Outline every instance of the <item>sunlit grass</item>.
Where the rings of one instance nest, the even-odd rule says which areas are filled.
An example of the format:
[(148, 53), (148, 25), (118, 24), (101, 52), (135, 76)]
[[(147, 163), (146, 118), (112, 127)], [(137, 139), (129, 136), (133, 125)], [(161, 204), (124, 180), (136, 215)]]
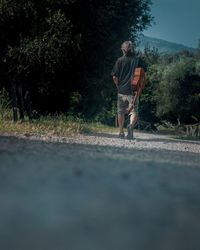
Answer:
[(64, 137), (73, 136), (80, 134), (96, 133), (100, 132), (115, 132), (117, 128), (107, 126), (100, 123), (94, 122), (87, 122), (82, 119), (68, 116), (63, 114), (59, 115), (53, 115), (43, 116), (36, 120), (29, 122), (27, 118), (22, 122), (13, 122), (11, 118), (0, 119), (0, 133), (6, 134), (23, 135), (32, 136), (30, 135), (41, 136), (60, 136)]
[[(12, 111), (6, 110), (0, 118), (0, 134), (17, 135), (33, 136), (44, 137), (42, 136), (50, 137), (54, 136), (61, 137), (73, 137), (77, 135), (84, 134), (112, 133), (118, 133), (119, 128), (112, 126), (107, 126), (101, 123), (97, 122), (89, 122), (77, 117), (72, 116), (68, 116), (64, 114), (42, 116), (39, 118), (30, 122), (29, 122), (27, 116), (24, 122), (17, 121), (19, 122), (13, 122), (12, 117)], [(166, 128), (159, 127), (157, 133), (169, 135), (171, 137), (175, 139), (186, 140), (200, 140), (200, 137), (194, 137), (188, 136), (170, 127)]]

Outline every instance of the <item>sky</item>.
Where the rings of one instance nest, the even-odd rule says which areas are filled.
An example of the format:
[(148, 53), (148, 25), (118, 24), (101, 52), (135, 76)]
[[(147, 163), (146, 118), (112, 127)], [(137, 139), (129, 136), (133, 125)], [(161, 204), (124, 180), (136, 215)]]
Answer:
[(199, 43), (200, 35), (200, 0), (152, 0), (152, 4), (151, 8), (155, 23), (145, 31), (143, 33), (144, 35), (157, 38), (166, 40), (172, 42), (179, 43), (190, 47), (197, 48)]

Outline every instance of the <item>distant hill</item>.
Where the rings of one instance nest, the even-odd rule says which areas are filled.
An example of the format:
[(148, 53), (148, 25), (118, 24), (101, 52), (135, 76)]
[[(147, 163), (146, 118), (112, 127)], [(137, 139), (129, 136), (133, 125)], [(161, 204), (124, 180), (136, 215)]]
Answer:
[(142, 52), (146, 46), (150, 46), (151, 48), (153, 47), (157, 48), (159, 53), (176, 53), (185, 50), (192, 52), (195, 52), (196, 50), (196, 49), (180, 44), (156, 38), (154, 38), (146, 36), (142, 36), (140, 39), (140, 43), (139, 43), (138, 47)]

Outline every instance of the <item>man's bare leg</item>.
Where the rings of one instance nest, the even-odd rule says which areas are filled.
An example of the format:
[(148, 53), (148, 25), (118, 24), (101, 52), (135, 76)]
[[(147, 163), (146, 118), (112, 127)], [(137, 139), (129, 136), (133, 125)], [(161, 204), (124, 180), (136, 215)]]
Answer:
[(127, 128), (128, 130), (127, 139), (134, 139), (133, 132), (134, 126), (136, 123), (138, 119), (138, 118), (137, 114), (133, 112), (130, 116), (130, 123)]
[(118, 122), (119, 128), (120, 132), (119, 130), (120, 134), (124, 134), (124, 124), (125, 118), (124, 114), (118, 114)]
[(134, 113), (130, 115), (130, 123), (132, 126), (133, 128), (136, 123), (138, 119), (138, 118), (136, 114), (137, 113)]

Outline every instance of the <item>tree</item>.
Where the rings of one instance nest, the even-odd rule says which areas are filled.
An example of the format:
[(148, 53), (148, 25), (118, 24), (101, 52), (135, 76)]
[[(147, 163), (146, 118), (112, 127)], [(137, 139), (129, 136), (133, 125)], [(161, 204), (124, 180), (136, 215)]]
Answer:
[(200, 115), (199, 111), (200, 99), (200, 89), (199, 80), (200, 82), (199, 73), (196, 69), (196, 62), (194, 58), (182, 56), (178, 61), (172, 63), (165, 67), (163, 71), (162, 77), (158, 88), (156, 93), (157, 109), (157, 116), (161, 119), (166, 119), (172, 122), (185, 123), (194, 122), (193, 117), (199, 117)]
[[(40, 109), (52, 109), (49, 101), (47, 105), (48, 96), (53, 96), (56, 101), (54, 104), (55, 110), (58, 108), (55, 104), (59, 102), (59, 98), (65, 90), (64, 84), (61, 80), (62, 76), (59, 77), (60, 73), (64, 72), (70, 76), (71, 71), (74, 65), (73, 62), (77, 60), (80, 42), (80, 38), (78, 34), (72, 34), (72, 30), (73, 26), (61, 9), (65, 5), (70, 5), (66, 2), (60, 0), (60, 4), (54, 4), (54, 1), (8, 1), (5, 0), (0, 2), (1, 24), (1, 53), (3, 60), (2, 64), (5, 70), (1, 75), (7, 75), (7, 85), (14, 81), (17, 85), (25, 86), (32, 90), (33, 99), (37, 99), (35, 106)], [(70, 83), (67, 87), (70, 89)]]
[(112, 104), (116, 95), (115, 88), (111, 80), (110, 73), (114, 62), (119, 55), (121, 55), (120, 47), (122, 42), (129, 39), (136, 41), (137, 35), (150, 24), (152, 18), (150, 14), (150, 9), (151, 1), (139, 1), (127, 0), (125, 1), (113, 0), (97, 1), (77, 1), (70, 11), (72, 23), (80, 32), (82, 36), (82, 46), (84, 65), (83, 64), (84, 70), (82, 80), (78, 86), (77, 91), (80, 91), (83, 97), (78, 109), (83, 111), (89, 117), (96, 116), (101, 110), (114, 109)]
[(103, 1), (97, 0), (61, 0), (57, 1), (47, 0), (42, 1), (36, 0), (24, 0), (20, 1), (14, 0), (1, 0), (0, 5), (0, 55), (3, 59), (0, 63), (1, 70), (0, 75), (8, 87), (9, 81), (15, 80), (24, 84), (28, 84), (32, 91), (33, 104), (40, 110), (47, 112), (54, 111), (67, 111), (70, 107), (70, 94), (76, 92), (81, 96), (80, 101), (77, 105), (77, 109), (89, 117), (95, 116), (103, 108), (110, 107), (114, 97), (114, 89), (110, 77), (111, 66), (120, 52), (119, 48), (123, 40), (132, 39), (136, 39), (138, 33), (145, 29), (150, 23), (152, 19), (150, 12), (151, 0), (128, 0), (124, 1), (116, 0), (107, 0)]

